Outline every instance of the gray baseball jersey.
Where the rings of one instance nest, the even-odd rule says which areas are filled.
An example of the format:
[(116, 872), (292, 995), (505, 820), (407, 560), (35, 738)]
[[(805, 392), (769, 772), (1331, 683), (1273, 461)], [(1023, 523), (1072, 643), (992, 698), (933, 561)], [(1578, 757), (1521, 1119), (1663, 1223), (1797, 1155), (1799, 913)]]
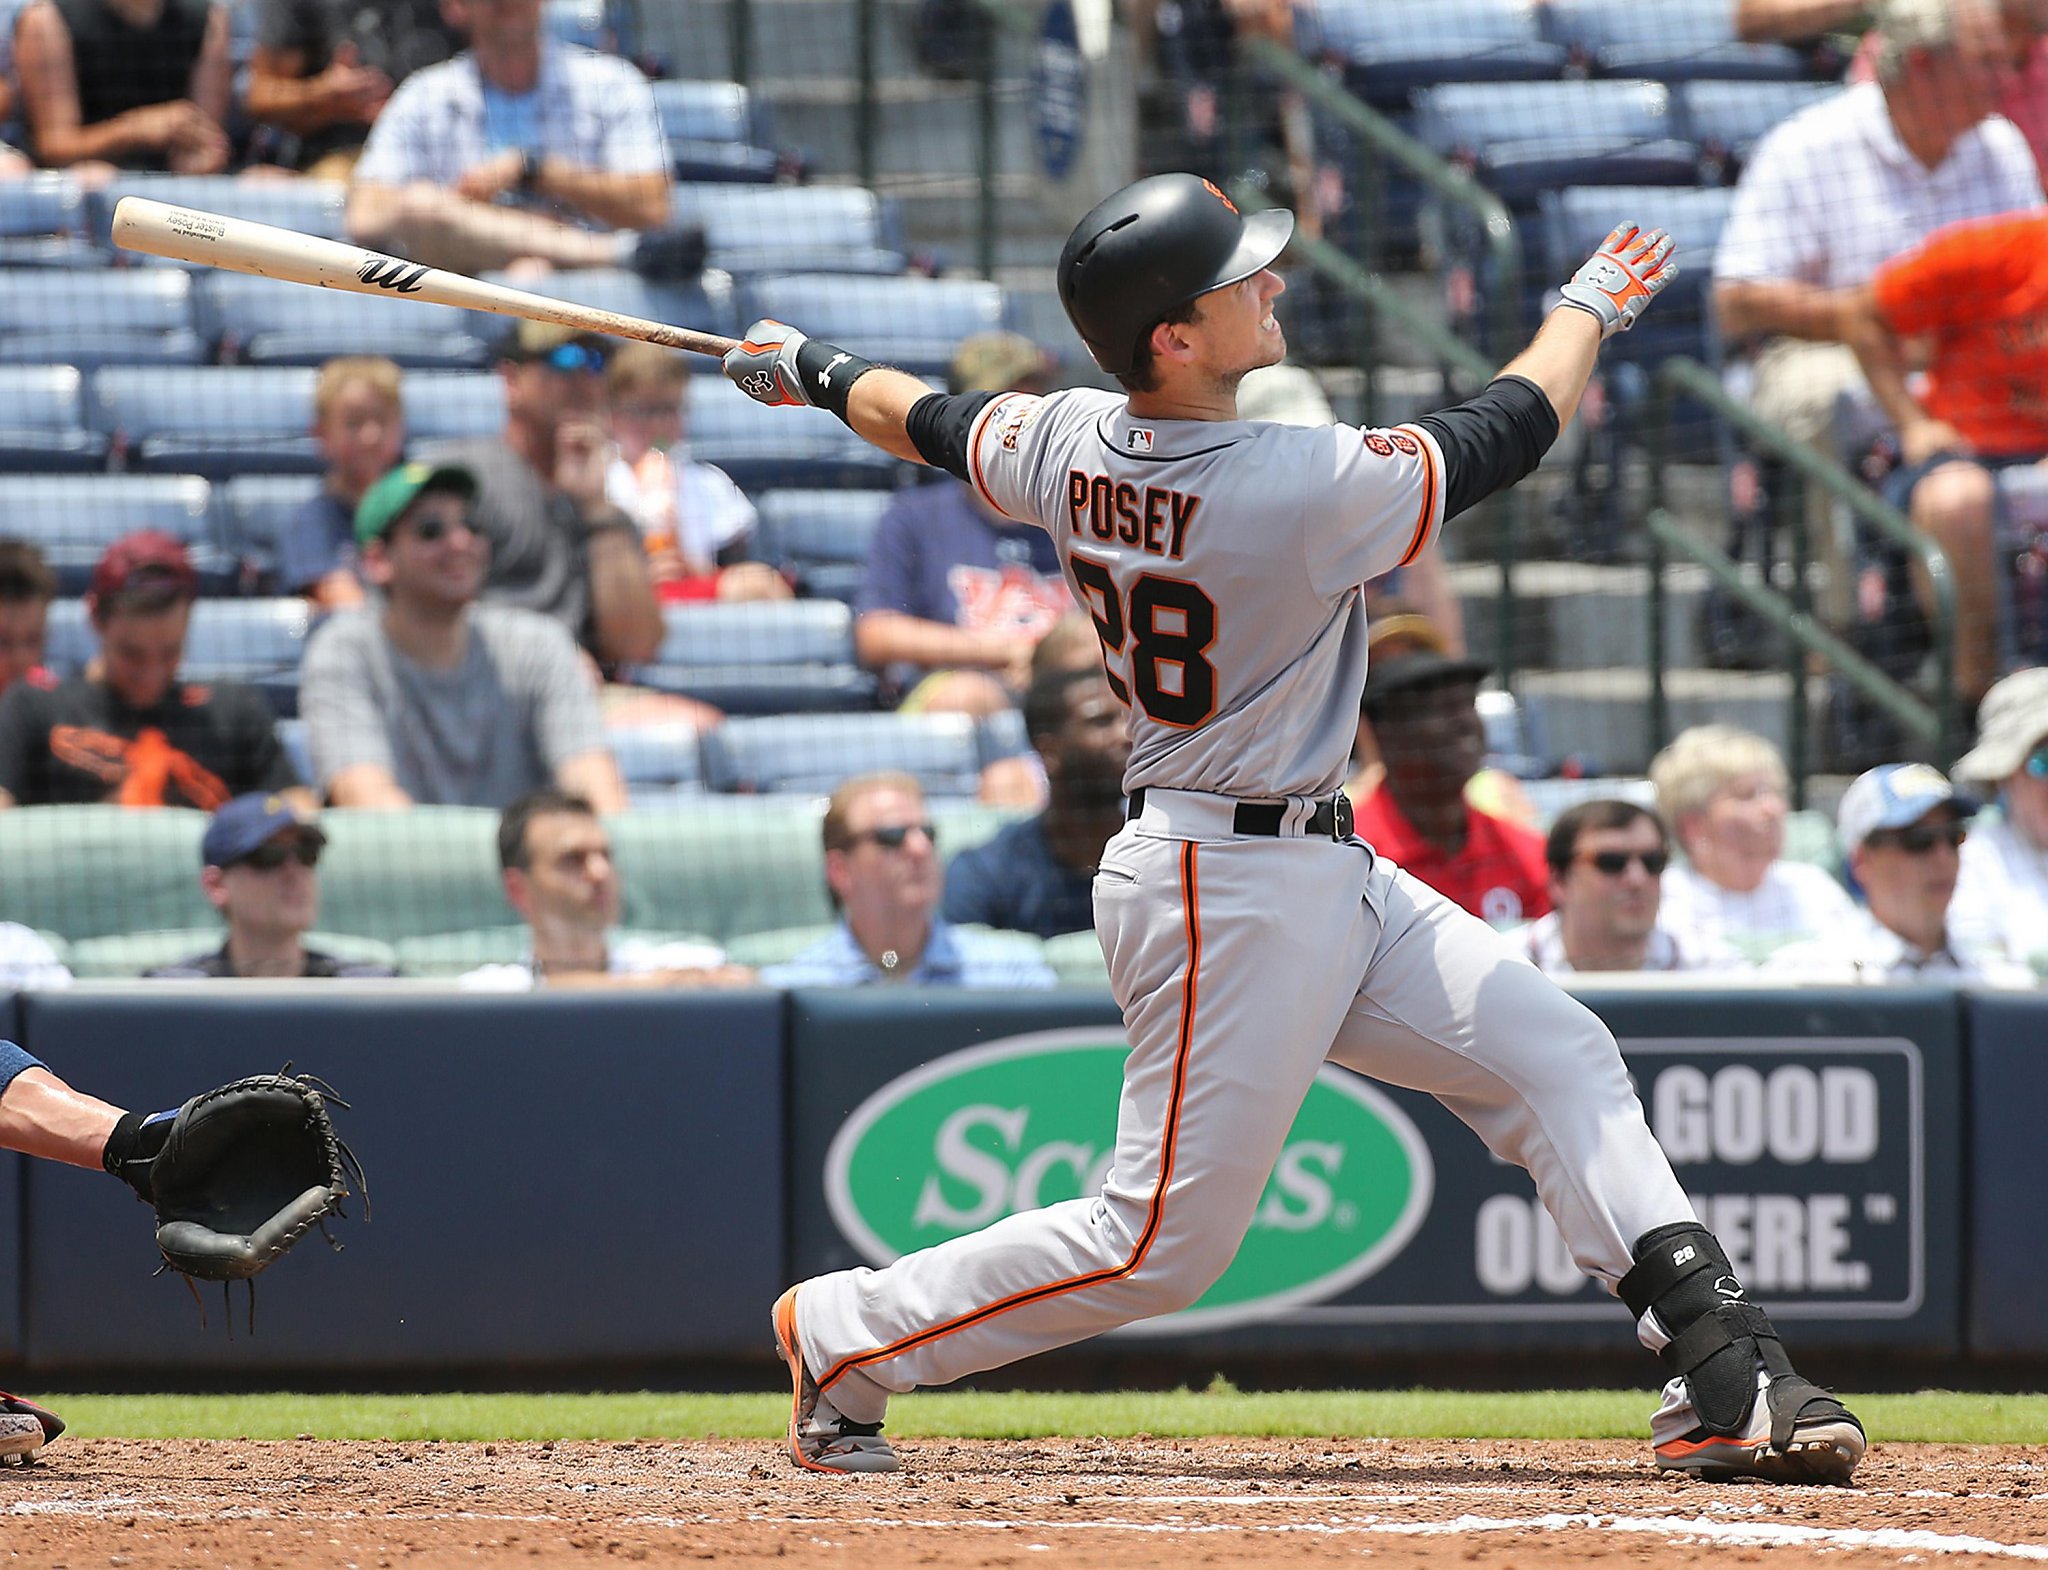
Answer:
[(1415, 558), (1442, 528), (1445, 494), (1443, 457), (1429, 432), (1412, 425), (1386, 430), (1134, 419), (1120, 394), (1073, 389), (1041, 397), (1014, 393), (988, 403), (969, 434), (969, 471), (982, 495), (1005, 515), (1049, 530), (1078, 600), (1095, 619), (1116, 694), (1130, 709), (1133, 746), (1125, 788), (1168, 787), (1250, 798), (1328, 795), (1346, 776), (1367, 668), (1366, 619), (1360, 585)]

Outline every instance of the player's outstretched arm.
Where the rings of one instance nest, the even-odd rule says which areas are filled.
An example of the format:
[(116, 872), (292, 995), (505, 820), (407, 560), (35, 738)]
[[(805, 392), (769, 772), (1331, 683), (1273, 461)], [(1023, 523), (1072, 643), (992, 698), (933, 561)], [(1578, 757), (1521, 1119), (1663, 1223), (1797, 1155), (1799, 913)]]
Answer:
[(1572, 418), (1587, 386), (1602, 341), (1631, 327), (1648, 305), (1678, 274), (1671, 237), (1663, 230), (1644, 231), (1632, 223), (1617, 225), (1598, 250), (1561, 289), (1562, 304), (1550, 314), (1529, 347), (1500, 373), (1524, 377), (1545, 392), (1561, 428)]
[(776, 407), (803, 405), (824, 408), (837, 415), (866, 441), (900, 459), (922, 463), (927, 461), (908, 435), (909, 410), (935, 390), (914, 376), (874, 363), (773, 320), (764, 318), (750, 326), (740, 343), (722, 361), (725, 375), (757, 402)]
[(1562, 289), (1563, 304), (1552, 312), (1528, 347), (1478, 394), (1462, 403), (1422, 417), (1415, 423), (1433, 437), (1445, 463), (1443, 515), (1446, 521), (1527, 476), (1538, 465), (1580, 403), (1604, 338), (1627, 328), (1677, 271), (1670, 261), (1673, 242), (1661, 231), (1644, 232), (1626, 223), (1613, 231), (1597, 252)]

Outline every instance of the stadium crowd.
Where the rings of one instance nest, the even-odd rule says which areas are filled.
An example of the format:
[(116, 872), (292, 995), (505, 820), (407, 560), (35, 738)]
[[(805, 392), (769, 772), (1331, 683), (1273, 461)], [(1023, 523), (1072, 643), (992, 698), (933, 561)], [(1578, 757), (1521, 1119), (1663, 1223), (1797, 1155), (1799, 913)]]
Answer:
[[(1094, 858), (1121, 820), (1122, 713), (1049, 544), (952, 480), (865, 469), (843, 490), (830, 442), (761, 456), (730, 435), (729, 388), (669, 352), (544, 326), (458, 321), (455, 347), (364, 336), (263, 360), (254, 329), (204, 330), (196, 354), (149, 344), (137, 364), (293, 367), (304, 411), (234, 451), (195, 447), (206, 525), (184, 531), (113, 499), (91, 544), (18, 508), (0, 527), (1, 807), (177, 807), (206, 814), (198, 889), (225, 926), (219, 944), (130, 965), (157, 977), (427, 973), (487, 986), (947, 983), (1042, 986), (1057, 978), (1037, 947), (1088, 934)], [(1871, 478), (1950, 559), (1959, 614), (1955, 680), (1975, 711), (1976, 743), (1947, 778), (1901, 749), (1851, 782), (1824, 834), (1770, 741), (1725, 724), (1685, 730), (1636, 778), (1544, 791), (1545, 760), (1507, 754), (1488, 733), (1491, 661), (1468, 654), (1460, 600), (1436, 551), (1369, 589), (1376, 619), (1351, 783), (1361, 836), (1489, 922), (1519, 931), (1539, 967), (1872, 980), (1941, 975), (2021, 982), (2048, 963), (2048, 643), (2029, 643), (2018, 587), (2048, 552), (2018, 496), (2048, 464), (2042, 397), (2048, 5), (2039, 0), (1739, 0), (1729, 37), (1845, 74), (1743, 148), (1711, 266), (1716, 345), (1733, 384), (1781, 431), (1845, 458), (1858, 407), (1891, 444)], [(568, 41), (546, 1), (21, 0), (0, 7), (0, 189), (54, 180), (88, 196), (149, 175), (335, 193), (336, 233), (427, 263), (513, 277), (717, 292), (733, 255), (682, 169), (660, 84), (631, 60)], [(376, 934), (314, 931), (329, 814), (433, 808), (501, 814), (493, 876), (516, 926), (421, 973)], [(740, 796), (824, 804), (816, 869), (833, 920), (714, 935), (628, 926), (633, 854), (607, 827), (635, 811), (715, 815)], [(1214, 84), (1234, 31), (1333, 51), (1342, 4), (1141, 7), (1185, 117), (1186, 157), (1222, 157)], [(1902, 616), (1936, 592), (1816, 497), (1822, 610), (1839, 624)], [(922, 347), (953, 390), (1045, 390), (1071, 371), (996, 312)], [(164, 479), (184, 471), (147, 433), (115, 426), (96, 447), (8, 451), (6, 470)], [(1290, 182), (1308, 192), (1309, 231), (1343, 238), (1344, 185), (1303, 103), (1278, 106)], [(1248, 418), (1334, 419), (1317, 378), (1292, 364), (1246, 383)], [(0, 985), (68, 981), (63, 933), (0, 925)], [(108, 409), (134, 340), (79, 343), (75, 358)], [(250, 655), (231, 603), (283, 630), (283, 654)], [(28, 236), (95, 250), (80, 276), (135, 275), (82, 235)], [(775, 257), (732, 269), (765, 290)], [(986, 808), (959, 839), (948, 812)], [(1871, 21), (1832, 53), (1817, 39)]]

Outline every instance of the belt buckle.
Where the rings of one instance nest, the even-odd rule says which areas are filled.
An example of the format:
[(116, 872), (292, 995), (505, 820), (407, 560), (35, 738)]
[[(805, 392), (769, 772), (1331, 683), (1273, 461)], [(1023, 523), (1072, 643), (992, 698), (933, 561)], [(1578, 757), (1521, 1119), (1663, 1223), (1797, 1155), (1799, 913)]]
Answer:
[(1348, 841), (1353, 835), (1355, 820), (1353, 805), (1347, 794), (1340, 791), (1332, 799), (1332, 839), (1338, 841)]

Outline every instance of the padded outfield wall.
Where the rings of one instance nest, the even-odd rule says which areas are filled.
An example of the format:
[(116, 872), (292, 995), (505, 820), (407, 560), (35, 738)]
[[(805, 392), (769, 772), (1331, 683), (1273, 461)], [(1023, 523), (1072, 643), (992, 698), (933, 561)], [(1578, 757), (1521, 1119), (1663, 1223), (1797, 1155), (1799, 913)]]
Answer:
[[(167, 1105), (203, 1086), (291, 1061), (332, 1081), (353, 1104), (340, 1123), (369, 1171), (375, 1219), (337, 1226), (341, 1255), (310, 1243), (261, 1281), (253, 1340), (236, 1292), (232, 1342), (208, 1293), (208, 1331), (176, 1278), (152, 1279), (144, 1213), (104, 1176), (0, 1158), (0, 1369), (38, 1383), (106, 1378), (172, 1384), (294, 1375), (335, 1382), (633, 1377), (646, 1370), (764, 1362), (764, 1306), (787, 1279), (919, 1247), (1025, 1207), (1085, 1192), (1106, 1159), (1123, 1044), (1105, 994), (829, 993), (475, 998), (416, 984), (239, 985), (110, 985), (0, 1000), (20, 1039), (79, 1085), (133, 1106)], [(2048, 999), (1927, 990), (1642, 990), (1580, 993), (1616, 1029), (1656, 1133), (1757, 1295), (1804, 1345), (1847, 1356), (2040, 1362), (2048, 1356), (2033, 1246), (2048, 1160), (2028, 1117), (2048, 1096)], [(1348, 1375), (1412, 1354), (1627, 1352), (1627, 1316), (1572, 1268), (1529, 1186), (1431, 1099), (1328, 1070), (1304, 1108), (1238, 1263), (1189, 1314), (1099, 1342), (1104, 1367), (1117, 1360), (1331, 1355)]]

